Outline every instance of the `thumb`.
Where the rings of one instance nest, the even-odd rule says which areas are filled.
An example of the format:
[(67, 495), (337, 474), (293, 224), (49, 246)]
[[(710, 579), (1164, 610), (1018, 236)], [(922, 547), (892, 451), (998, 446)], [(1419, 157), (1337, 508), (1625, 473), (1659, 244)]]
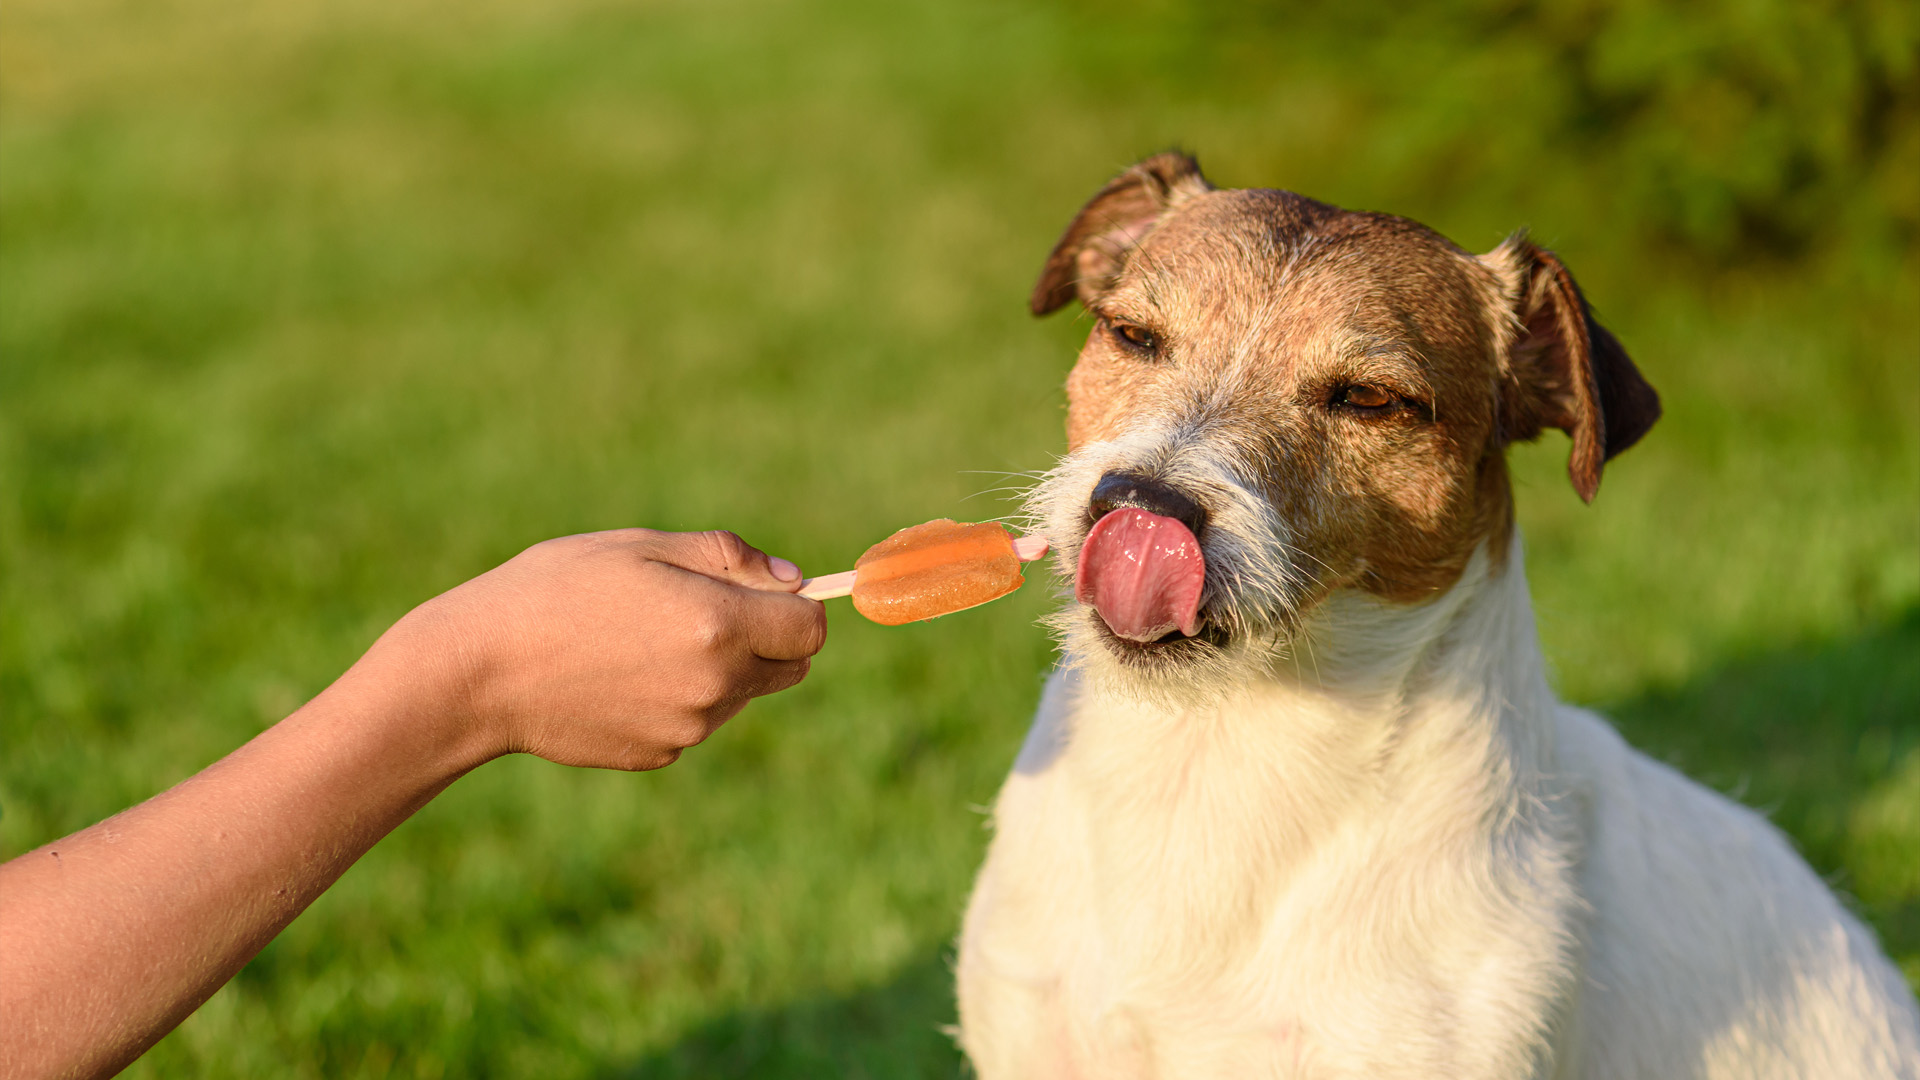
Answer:
[(700, 533), (671, 534), (655, 558), (713, 579), (744, 587), (770, 591), (793, 592), (799, 588), (801, 580), (799, 568), (788, 560), (768, 556), (730, 531), (718, 530)]

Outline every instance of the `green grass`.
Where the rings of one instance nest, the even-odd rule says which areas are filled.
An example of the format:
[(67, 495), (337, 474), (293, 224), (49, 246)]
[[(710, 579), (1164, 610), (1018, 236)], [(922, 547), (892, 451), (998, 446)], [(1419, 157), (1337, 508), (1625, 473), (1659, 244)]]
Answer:
[[(1524, 223), (1558, 249), (1669, 403), (1663, 424), (1611, 468), (1591, 509), (1567, 488), (1559, 436), (1517, 453), (1521, 512), (1544, 637), (1566, 696), (1607, 706), (1636, 744), (1773, 813), (1920, 980), (1920, 335), (1912, 69), (1884, 49), (1854, 127), (1845, 78), (1760, 34), (1753, 64), (1713, 49), (1634, 51), (1633, 24), (1582, 37), (1588, 16), (1464, 7), (1377, 39), (1337, 20), (1249, 21), (1174, 5), (746, 3), (213, 4), (13, 1), (0, 10), (0, 855), (17, 854), (189, 776), (317, 691), (407, 607), (552, 534), (615, 526), (728, 527), (814, 571), (833, 570), (901, 523), (1006, 512), (994, 490), (1061, 451), (1061, 380), (1084, 324), (1026, 319), (1023, 298), (1046, 248), (1084, 196), (1129, 159), (1180, 142), (1223, 184), (1273, 185), (1420, 217), (1477, 249)], [(751, 709), (669, 771), (630, 777), (503, 760), (464, 780), (384, 843), (130, 1076), (952, 1076), (947, 946), (986, 837), (980, 812), (1010, 762), (1052, 652), (1033, 622), (1050, 601), (1040, 589), (930, 626), (880, 629), (836, 608), (830, 645), (805, 685)], [(1699, 114), (1660, 109), (1664, 89), (1723, 111), (1739, 145), (1694, 145)], [(1777, 73), (1800, 112), (1740, 113), (1752, 71)], [(1783, 32), (1825, 58), (1846, 21)]]

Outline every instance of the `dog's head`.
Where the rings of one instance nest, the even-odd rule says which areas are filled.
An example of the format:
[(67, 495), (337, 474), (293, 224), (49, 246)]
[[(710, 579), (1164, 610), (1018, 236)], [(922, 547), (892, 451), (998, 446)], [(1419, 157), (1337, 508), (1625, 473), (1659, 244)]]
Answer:
[(1073, 221), (1049, 257), (1030, 303), (1042, 315), (1078, 298), (1096, 323), (1068, 381), (1068, 457), (1035, 490), (1033, 505), (1066, 568), (1075, 569), (1077, 604), (1062, 616), (1070, 653), (1111, 655), (1133, 671), (1193, 672), (1273, 657), (1313, 607), (1337, 590), (1360, 590), (1392, 603), (1417, 603), (1446, 591), (1484, 541), (1499, 555), (1512, 518), (1504, 448), (1557, 426), (1573, 438), (1569, 474), (1583, 499), (1594, 497), (1605, 461), (1637, 440), (1659, 416), (1659, 400), (1613, 337), (1593, 319), (1573, 279), (1554, 256), (1517, 236), (1477, 258), (1420, 224), (1390, 215), (1346, 211), (1284, 191), (1214, 189), (1186, 155), (1162, 154), (1132, 167), (1098, 192)]

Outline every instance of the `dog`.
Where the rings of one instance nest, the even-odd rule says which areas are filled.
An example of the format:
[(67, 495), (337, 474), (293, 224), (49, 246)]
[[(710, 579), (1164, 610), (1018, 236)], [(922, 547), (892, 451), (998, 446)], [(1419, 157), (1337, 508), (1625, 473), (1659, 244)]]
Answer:
[(994, 838), (969, 902), (957, 951), (958, 1038), (981, 1078), (1888, 1078), (1920, 1074), (1920, 1018), (1912, 994), (1866, 930), (1765, 819), (1629, 748), (1603, 719), (1554, 699), (1537, 641), (1503, 451), (1555, 427), (1571, 436), (1571, 483), (1591, 502), (1607, 462), (1648, 432), (1660, 401), (1555, 256), (1518, 234), (1478, 257), (1407, 218), (1348, 211), (1281, 190), (1216, 190), (1189, 156), (1163, 153), (1131, 167), (1092, 197), (1048, 257), (1030, 306), (1040, 316), (1078, 298), (1095, 323), (1067, 383), (1069, 454), (1035, 486), (1030, 508), (1072, 578), (1074, 601), (1055, 618), (1064, 653), (994, 810)]

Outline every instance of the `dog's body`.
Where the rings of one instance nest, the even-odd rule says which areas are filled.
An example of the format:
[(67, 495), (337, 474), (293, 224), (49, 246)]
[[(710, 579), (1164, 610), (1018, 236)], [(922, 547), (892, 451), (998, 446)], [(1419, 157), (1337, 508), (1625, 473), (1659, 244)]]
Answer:
[[(1652, 425), (1658, 403), (1551, 256), (1516, 240), (1476, 260), (1408, 221), (1344, 212), (1279, 192), (1214, 192), (1188, 159), (1163, 154), (1110, 183), (1066, 233), (1035, 293), (1036, 312), (1078, 296), (1101, 320), (1070, 380), (1070, 456), (1036, 493), (1036, 507), (1083, 600), (1061, 616), (1066, 656), (995, 810), (997, 834), (968, 911), (958, 959), (963, 1044), (984, 1079), (1238, 1077), (1888, 1077), (1920, 1072), (1920, 1020), (1911, 995), (1871, 939), (1765, 820), (1629, 749), (1601, 719), (1558, 703), (1547, 686), (1510, 513), (1503, 447), (1553, 425), (1574, 435), (1574, 484), (1590, 498), (1604, 462)], [(1187, 555), (1099, 537), (1105, 518), (1121, 512), (1180, 536), (1205, 563), (1205, 592), (1182, 609)]]

